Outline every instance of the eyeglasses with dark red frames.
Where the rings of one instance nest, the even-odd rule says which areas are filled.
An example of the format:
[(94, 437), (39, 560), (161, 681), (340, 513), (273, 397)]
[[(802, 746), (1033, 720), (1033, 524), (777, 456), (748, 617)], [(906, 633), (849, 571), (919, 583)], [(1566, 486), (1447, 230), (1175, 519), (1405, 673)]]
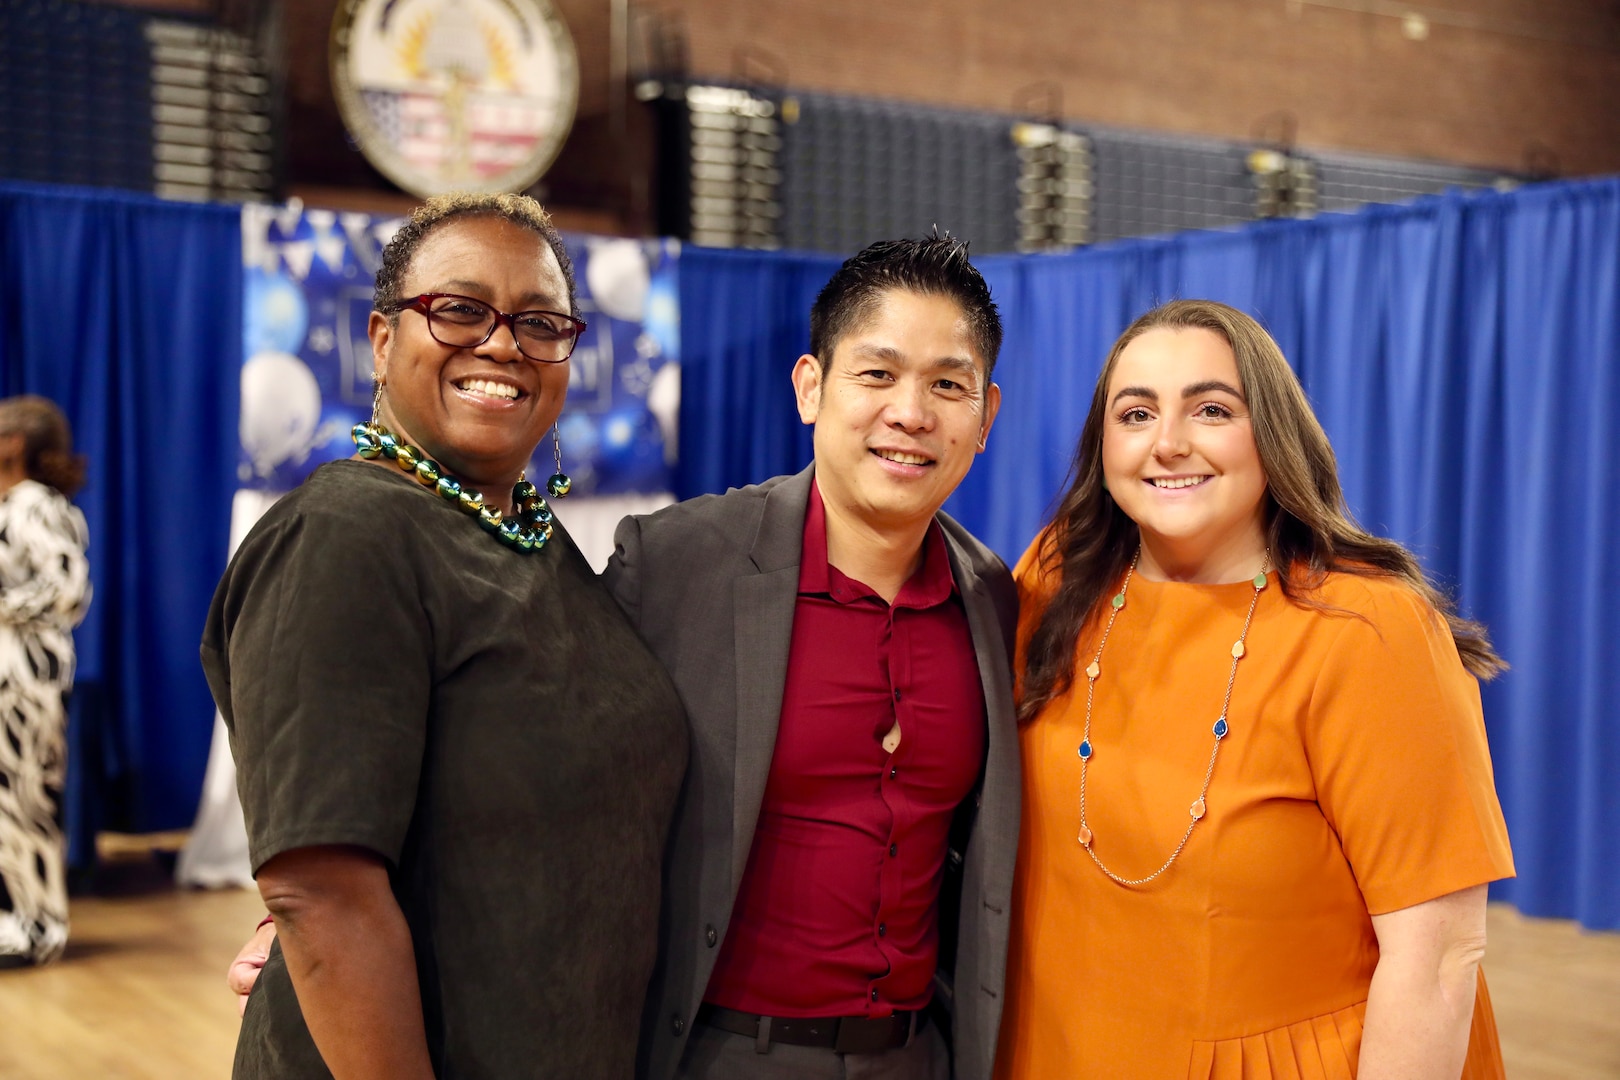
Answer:
[(426, 318), (430, 335), (440, 344), (455, 348), (475, 348), (489, 341), (498, 325), (506, 324), (521, 354), (527, 358), (541, 363), (561, 363), (569, 359), (587, 325), (584, 321), (564, 313), (535, 309), (508, 314), (477, 298), (445, 293), (425, 293), (390, 304), (392, 314), (408, 308), (421, 312)]

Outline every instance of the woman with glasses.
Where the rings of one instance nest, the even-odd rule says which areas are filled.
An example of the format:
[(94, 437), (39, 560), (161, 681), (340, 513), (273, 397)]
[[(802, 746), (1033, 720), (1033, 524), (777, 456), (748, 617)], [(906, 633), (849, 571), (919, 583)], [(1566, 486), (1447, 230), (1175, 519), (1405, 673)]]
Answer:
[(1276, 344), (1252, 318), (1216, 302), (1176, 301), (1143, 315), (1116, 341), (1097, 384), (1068, 489), (1052, 521), (1018, 565), (1020, 709), (1025, 794), (997, 1080), (1140, 1077), (1185, 1080), (1483, 1080), (1503, 1075), (1494, 1022), (1479, 966), (1485, 943), (1486, 884), (1514, 872), (1494, 787), (1477, 682), (1502, 669), (1482, 627), (1459, 618), (1402, 546), (1359, 529), (1346, 513), (1331, 446)]
[(66, 772), (66, 721), (64, 698), (73, 685), (75, 662), (72, 628), (82, 620), (89, 598), (86, 523), (69, 500), (84, 481), (84, 460), (72, 452), (70, 428), (60, 409), (47, 399), (29, 395), (0, 400), (0, 969), (47, 963), (62, 955), (68, 935), (68, 905), (59, 803)]
[[(506, 195), (436, 197), (417, 211), (385, 248), (369, 325), (377, 383), (373, 419), (355, 428), (356, 458), (325, 465), (269, 512), (240, 547), (217, 591), (202, 646), (204, 668), (231, 733), (256, 878), (279, 934), (245, 1009), (236, 1077), (631, 1076), (643, 997), (656, 949), (660, 856), (686, 757), (685, 719), (673, 690), (524, 472), (565, 402), (570, 357), (580, 332), (570, 263), (554, 227), (532, 199)], [(557, 449), (552, 496), (568, 488)]]

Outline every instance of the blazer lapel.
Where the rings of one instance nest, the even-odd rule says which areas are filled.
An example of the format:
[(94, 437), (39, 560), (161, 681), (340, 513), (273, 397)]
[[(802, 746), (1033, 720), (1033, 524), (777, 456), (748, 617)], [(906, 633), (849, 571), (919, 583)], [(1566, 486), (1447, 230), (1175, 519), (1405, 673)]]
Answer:
[(973, 571), (968, 558), (947, 531), (946, 537), (953, 573), (964, 602), (985, 698), (988, 731), (985, 776), (980, 795), (979, 830), (990, 842), (984, 845), (986, 857), (995, 865), (986, 876), (986, 882), (1003, 881), (1010, 887), (1020, 809), (1021, 774), (1012, 681), (1010, 643), (1006, 639), (994, 603), (982, 579)]
[(963, 597), (993, 735), (997, 726), (1005, 727), (1011, 721), (1012, 691), (1010, 668), (1011, 651), (1004, 637), (993, 601), (979, 576), (973, 571), (965, 554), (947, 531), (946, 538), (953, 576)]
[(750, 554), (756, 573), (735, 579), (733, 588), (736, 652), (736, 722), (731, 895), (736, 895), (746, 866), (769, 773), (779, 723), (790, 649), (802, 549), (802, 536), (812, 473), (810, 467), (768, 492)]

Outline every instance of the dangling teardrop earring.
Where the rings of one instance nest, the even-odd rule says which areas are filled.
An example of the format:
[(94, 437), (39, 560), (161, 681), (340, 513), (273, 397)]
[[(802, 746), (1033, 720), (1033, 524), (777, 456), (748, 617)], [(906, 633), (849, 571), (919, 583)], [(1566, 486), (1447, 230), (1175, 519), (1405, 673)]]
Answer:
[(547, 491), (554, 498), (564, 498), (571, 492), (572, 479), (563, 472), (560, 451), (560, 436), (558, 425), (554, 423), (554, 458), (557, 472), (547, 481)]
[[(357, 423), (350, 432), (358, 455), (365, 460), (376, 460), (385, 453), (385, 447), (397, 447), (397, 442), (381, 425), (379, 417), (383, 381), (380, 375), (374, 372), (372, 378), (374, 384), (373, 407), (369, 422)], [(396, 450), (387, 449), (387, 455), (394, 458)]]

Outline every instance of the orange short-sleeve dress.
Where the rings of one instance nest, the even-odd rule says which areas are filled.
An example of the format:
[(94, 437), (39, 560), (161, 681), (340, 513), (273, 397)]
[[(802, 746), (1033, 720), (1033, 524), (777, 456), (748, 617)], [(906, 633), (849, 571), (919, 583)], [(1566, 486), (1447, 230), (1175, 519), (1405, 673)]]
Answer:
[[(1362, 1020), (1379, 948), (1369, 918), (1513, 874), (1511, 852), (1493, 781), (1477, 683), (1464, 669), (1444, 622), (1409, 587), (1383, 579), (1330, 574), (1313, 598), (1346, 614), (1325, 613), (1288, 600), (1272, 574), (1256, 605), (1202, 817), (1175, 864), (1148, 885), (1126, 888), (1107, 878), (1077, 842), (1086, 677), (1022, 730), (1024, 809), (997, 1080), (1350, 1078), (1356, 1075)], [(1093, 709), (1086, 813), (1096, 855), (1127, 879), (1151, 874), (1180, 841), (1208, 765), (1231, 659), (1254, 586), (1154, 582), (1135, 575), (1102, 656)], [(1464, 1079), (1481, 1080), (1503, 1075), (1494, 1022), (1481, 976)], [(1016, 570), (1021, 594), (1020, 656), (1052, 586), (1029, 553)], [(1101, 624), (1081, 634), (1079, 668), (1091, 663)]]

